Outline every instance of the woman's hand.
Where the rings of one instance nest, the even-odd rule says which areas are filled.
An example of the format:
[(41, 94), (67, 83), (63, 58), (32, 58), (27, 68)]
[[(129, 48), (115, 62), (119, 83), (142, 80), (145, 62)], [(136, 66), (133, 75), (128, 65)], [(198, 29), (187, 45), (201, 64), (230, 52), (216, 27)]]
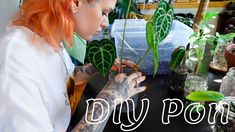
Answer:
[(135, 87), (146, 79), (146, 77), (141, 75), (143, 74), (139, 72), (135, 72), (128, 76), (124, 73), (121, 73), (115, 76), (114, 80), (110, 80), (104, 87), (97, 97), (105, 99), (108, 102), (114, 102), (115, 99), (119, 99), (121, 102), (117, 102), (120, 103), (133, 96), (141, 92), (145, 91), (146, 87), (146, 86)]
[[(83, 116), (82, 120), (81, 120), (73, 130), (73, 132), (86, 131), (94, 131), (99, 132), (103, 131), (104, 128), (107, 122), (107, 120), (110, 116), (114, 108), (114, 106), (119, 104), (133, 96), (141, 92), (145, 91), (146, 87), (146, 86), (137, 87), (140, 83), (144, 81), (146, 77), (141, 75), (143, 74), (139, 72), (135, 72), (128, 76), (124, 73), (121, 73), (115, 76), (113, 80), (108, 81), (108, 82), (101, 91), (96, 98), (97, 99), (104, 99), (108, 104), (108, 105), (102, 101), (100, 100), (95, 101), (98, 103), (98, 102), (104, 106), (102, 108), (101, 106), (92, 104), (89, 108), (88, 113), (87, 111), (87, 116)], [(87, 70), (84, 68), (83, 70), (77, 70), (81, 73), (85, 73), (87, 75), (93, 76), (96, 71), (92, 65), (90, 64), (89, 64), (85, 66), (91, 69)], [(86, 119), (91, 122), (92, 121), (92, 117), (99, 117), (99, 121), (105, 118), (106, 116), (108, 117), (106, 120), (101, 123), (97, 124), (91, 124), (86, 121)], [(134, 68), (135, 64), (132, 62), (128, 60), (123, 60), (123, 63), (125, 66), (135, 70)], [(118, 60), (117, 59), (112, 68), (112, 70), (120, 71), (121, 67), (120, 61)], [(115, 100), (120, 100), (116, 103)], [(80, 77), (79, 75), (78, 78)]]
[[(119, 74), (114, 77), (114, 80), (110, 80), (104, 87), (103, 89), (98, 95), (96, 99), (104, 99), (108, 104), (104, 103), (104, 101), (98, 100), (96, 100), (96, 103), (100, 103), (103, 107), (98, 106), (100, 105), (94, 105), (94, 103), (90, 106), (86, 116), (83, 116), (82, 120), (81, 120), (73, 130), (73, 132), (78, 132), (82, 131), (89, 132), (102, 132), (116, 104), (113, 102), (117, 99), (121, 101), (121, 102), (117, 102), (115, 103), (120, 103), (138, 93), (139, 93), (145, 90), (146, 88), (145, 86), (141, 87), (134, 87), (138, 84), (144, 81), (146, 76), (142, 76), (142, 73), (138, 72), (136, 72), (128, 76), (127, 75), (123, 73)], [(91, 124), (86, 121), (92, 122), (94, 117), (98, 118), (100, 120), (95, 120), (98, 122), (103, 121), (100, 123), (95, 123)], [(103, 118), (104, 119), (106, 120), (104, 122)]]
[[(134, 71), (138, 71), (139, 67), (138, 65), (137, 65), (133, 62), (127, 59), (123, 59), (122, 62), (122, 68), (130, 68)], [(112, 71), (117, 71), (121, 72), (121, 63), (120, 59), (116, 59), (113, 66), (112, 67)]]
[[(91, 63), (89, 63), (83, 66), (76, 66), (74, 72), (74, 79), (76, 84), (78, 84), (82, 82), (86, 81), (86, 82), (98, 73), (98, 72), (95, 68)], [(131, 68), (135, 71), (137, 71), (138, 67), (136, 67), (136, 66), (133, 62), (129, 61), (131, 60), (123, 59), (122, 63), (122, 67), (127, 67)], [(113, 65), (111, 70), (113, 71), (117, 71), (121, 72), (121, 66), (120, 59), (116, 59)]]

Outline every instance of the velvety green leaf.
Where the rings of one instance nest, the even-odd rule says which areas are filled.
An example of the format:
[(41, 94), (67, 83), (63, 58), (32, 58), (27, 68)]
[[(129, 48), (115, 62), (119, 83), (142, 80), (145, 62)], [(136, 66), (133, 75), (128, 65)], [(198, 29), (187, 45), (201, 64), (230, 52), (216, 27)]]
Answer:
[(218, 92), (214, 91), (194, 91), (196, 92), (192, 92), (186, 97), (188, 100), (195, 101), (220, 101), (224, 99), (224, 95)]
[(91, 42), (88, 46), (87, 49), (88, 58), (89, 60), (92, 64), (101, 74), (105, 76), (108, 73), (112, 66), (116, 58), (116, 50), (114, 44), (111, 40), (106, 39), (102, 39), (104, 40), (98, 41), (96, 40)]
[(204, 16), (204, 22), (205, 20), (209, 20), (217, 17), (215, 16), (218, 16), (219, 12), (215, 12), (217, 11), (213, 12), (206, 12)]
[(171, 56), (171, 60), (170, 65), (171, 70), (173, 70), (174, 71), (181, 63), (185, 55), (185, 53), (186, 51), (184, 46), (179, 46), (181, 47), (176, 48), (173, 52)]
[(154, 26), (156, 33), (157, 36), (159, 40), (159, 42), (163, 40), (168, 34), (171, 27), (173, 21), (173, 17), (174, 13), (173, 7), (163, 0), (159, 3), (159, 6), (155, 12), (153, 17), (154, 22)]
[(155, 65), (154, 68), (154, 77), (156, 74), (158, 69), (159, 53), (158, 45), (168, 34), (172, 24), (173, 20), (174, 11), (172, 6), (167, 3), (167, 2), (163, 0), (158, 3), (158, 7), (155, 12), (152, 19), (154, 21), (152, 22), (148, 22), (146, 26), (146, 34), (148, 45), (151, 49), (153, 54), (153, 60)]

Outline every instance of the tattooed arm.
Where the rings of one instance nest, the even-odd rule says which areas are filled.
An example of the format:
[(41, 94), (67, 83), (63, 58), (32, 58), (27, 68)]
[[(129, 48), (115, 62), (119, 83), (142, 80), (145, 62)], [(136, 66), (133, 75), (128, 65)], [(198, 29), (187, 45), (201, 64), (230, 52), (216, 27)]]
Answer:
[[(75, 83), (84, 82), (82, 81), (87, 81), (91, 78), (98, 73), (94, 66), (90, 63), (84, 66), (76, 66), (74, 70), (74, 77)], [(135, 71), (137, 71), (138, 67), (136, 67), (136, 66), (133, 62), (129, 61), (131, 60), (123, 59), (123, 66), (121, 67), (127, 67), (131, 68)], [(120, 60), (118, 59), (116, 59), (112, 67), (112, 70), (115, 71), (120, 71), (121, 63), (120, 65)]]
[(95, 69), (91, 63), (88, 64), (83, 66), (76, 66), (74, 70), (74, 77), (75, 83), (84, 82), (82, 81), (87, 81), (92, 77), (98, 73), (96, 69)]
[[(114, 100), (117, 99), (123, 101), (131, 97), (136, 94), (141, 92), (145, 90), (146, 88), (145, 86), (136, 88), (135, 87), (137, 84), (142, 82), (146, 79), (144, 75), (143, 77), (141, 73), (134, 73), (129, 76), (127, 76), (124, 74), (118, 74), (113, 81), (109, 81), (104, 87), (103, 89), (98, 95), (96, 99), (104, 99), (109, 105), (108, 107), (105, 102), (101, 101), (98, 102), (104, 106), (103, 108), (104, 112), (102, 115), (102, 108), (98, 105), (96, 105), (92, 104), (88, 111), (87, 118), (87, 122), (84, 115), (82, 119), (73, 130), (73, 132), (102, 132), (114, 108)], [(104, 119), (107, 115), (108, 113), (108, 117), (104, 122), (97, 124), (92, 124), (88, 122), (92, 122), (91, 118), (96, 119), (101, 119), (98, 122)], [(94, 111), (92, 111), (92, 110), (94, 106)], [(99, 117), (102, 116), (104, 117)]]

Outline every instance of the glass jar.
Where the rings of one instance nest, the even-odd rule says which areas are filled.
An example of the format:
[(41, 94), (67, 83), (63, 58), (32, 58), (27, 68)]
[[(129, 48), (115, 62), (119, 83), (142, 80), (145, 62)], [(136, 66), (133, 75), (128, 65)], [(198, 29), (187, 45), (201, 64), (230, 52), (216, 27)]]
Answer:
[(207, 42), (203, 40), (199, 40), (195, 42), (190, 44), (189, 52), (188, 53), (188, 57), (186, 61), (186, 63), (187, 67), (191, 69), (194, 72), (198, 70), (198, 67), (197, 67), (199, 63), (203, 59), (205, 51), (206, 43)]
[[(235, 97), (228, 96), (230, 97), (226, 97), (223, 101), (220, 101), (217, 107), (218, 113), (216, 116), (216, 120), (213, 130), (213, 132), (235, 132), (235, 108), (232, 107), (235, 107), (231, 105), (231, 103), (235, 104)], [(224, 123), (227, 119), (228, 122), (226, 124), (222, 123), (223, 120)], [(227, 107), (228, 105), (224, 105), (224, 103), (225, 103), (229, 104), (229, 107)], [(222, 121), (220, 120), (222, 119)]]
[(235, 67), (231, 67), (233, 68), (230, 68), (226, 75), (222, 80), (222, 83), (220, 89), (220, 93), (221, 93), (225, 96), (235, 96)]
[(184, 65), (180, 65), (175, 69), (177, 70), (171, 71), (170, 78), (170, 86), (171, 90), (178, 93), (178, 92), (182, 93), (181, 92), (183, 93), (184, 89), (184, 83), (188, 74), (191, 73), (190, 69)]
[(215, 50), (213, 57), (213, 61), (211, 62), (213, 62), (213, 66), (216, 68), (220, 69), (227, 68), (227, 63), (224, 57), (224, 53), (226, 45), (226, 43), (218, 42), (218, 43)]
[(184, 97), (185, 97), (190, 93), (194, 91), (206, 91), (208, 88), (208, 79), (205, 75), (201, 74), (197, 74), (192, 73), (188, 74), (185, 82), (184, 91)]

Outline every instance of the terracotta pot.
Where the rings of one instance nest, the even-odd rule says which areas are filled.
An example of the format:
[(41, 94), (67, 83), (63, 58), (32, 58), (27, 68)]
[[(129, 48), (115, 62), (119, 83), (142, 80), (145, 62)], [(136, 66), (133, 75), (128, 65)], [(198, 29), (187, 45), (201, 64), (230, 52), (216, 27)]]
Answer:
[(232, 67), (235, 67), (235, 44), (230, 44), (226, 47), (225, 52), (225, 54), (224, 55), (228, 65), (228, 69)]

